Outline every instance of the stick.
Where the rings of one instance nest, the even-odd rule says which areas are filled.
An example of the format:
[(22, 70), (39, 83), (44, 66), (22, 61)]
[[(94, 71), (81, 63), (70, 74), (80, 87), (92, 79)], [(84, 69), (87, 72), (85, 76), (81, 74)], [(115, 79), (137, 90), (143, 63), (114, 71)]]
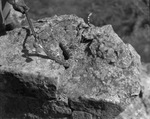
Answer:
[(25, 12), (26, 18), (28, 22), (30, 28), (35, 39), (35, 43), (36, 41), (37, 43), (36, 34), (33, 27), (32, 23), (29, 17), (28, 12)]

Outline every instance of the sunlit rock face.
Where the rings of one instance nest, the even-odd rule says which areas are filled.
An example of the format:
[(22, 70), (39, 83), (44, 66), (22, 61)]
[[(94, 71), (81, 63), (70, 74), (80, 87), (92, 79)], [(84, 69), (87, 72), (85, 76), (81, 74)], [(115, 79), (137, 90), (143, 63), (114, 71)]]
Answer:
[(141, 90), (140, 79), (140, 70), (141, 66), (140, 57), (131, 45), (123, 42), (113, 30), (110, 24), (102, 27), (98, 27), (86, 24), (83, 19), (77, 17), (72, 15), (64, 15), (62, 16), (56, 16), (49, 18), (41, 19), (35, 22), (34, 23), (34, 27), (37, 34), (38, 42), (39, 46), (38, 53), (33, 52), (34, 47), (33, 46), (34, 39), (28, 27), (19, 28), (9, 32), (4, 36), (0, 36), (0, 97), (0, 114), (2, 118), (14, 118), (21, 119), (19, 118), (56, 119), (112, 119), (118, 116), (122, 112), (139, 96)]

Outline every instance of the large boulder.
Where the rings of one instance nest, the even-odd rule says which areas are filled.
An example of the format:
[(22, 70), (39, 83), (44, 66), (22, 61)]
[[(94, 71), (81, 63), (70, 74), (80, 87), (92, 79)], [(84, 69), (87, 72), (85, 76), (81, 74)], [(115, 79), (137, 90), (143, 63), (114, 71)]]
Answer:
[(90, 24), (86, 24), (83, 19), (77, 17), (72, 15), (65, 15), (61, 16), (56, 16), (39, 20), (34, 23), (34, 27), (37, 35), (39, 47), (38, 48), (38, 53), (33, 50), (34, 39), (28, 27), (19, 28), (9, 32), (4, 36), (0, 36), (0, 118), (13, 118), (20, 119), (20, 118), (51, 119), (112, 119), (118, 116), (122, 112), (131, 104), (136, 100), (139, 99), (139, 95), (141, 91), (140, 78), (140, 73), (141, 66), (140, 57), (131, 45), (123, 42), (113, 30), (110, 24), (102, 27), (96, 27)]

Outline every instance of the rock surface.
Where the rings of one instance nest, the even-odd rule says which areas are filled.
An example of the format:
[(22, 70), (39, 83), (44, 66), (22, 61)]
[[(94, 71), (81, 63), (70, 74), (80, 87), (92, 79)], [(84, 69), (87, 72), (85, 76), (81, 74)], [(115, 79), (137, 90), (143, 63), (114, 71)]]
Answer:
[(74, 14), (81, 17), (82, 18), (86, 21), (88, 21), (88, 19), (87, 18), (90, 12), (93, 15), (89, 17), (90, 19), (89, 21), (96, 26), (102, 26), (107, 24), (111, 24), (112, 25), (114, 30), (125, 43), (128, 43), (132, 45), (136, 50), (141, 57), (141, 61), (149, 63), (150, 61), (150, 12), (149, 7), (150, 9), (150, 0), (78, 0), (47, 0), (37, 0), (33, 1), (29, 0), (25, 0), (30, 9), (30, 13), (29, 14), (31, 18), (36, 19), (43, 18), (49, 16), (57, 15), (70, 14)]
[(42, 48), (38, 48), (39, 53), (33, 52), (34, 48), (33, 45), (34, 39), (28, 27), (19, 28), (7, 33), (7, 35), (0, 37), (0, 117), (5, 119), (14, 118), (18, 119), (22, 118), (29, 119), (108, 119), (112, 119), (116, 117), (133, 103), (138, 99), (141, 101), (139, 97), (141, 91), (140, 78), (141, 80), (140, 74), (141, 66), (140, 57), (130, 44), (125, 44), (112, 29), (111, 25), (107, 25), (102, 27), (96, 27), (92, 25), (87, 25), (82, 19), (72, 15), (65, 15), (61, 16), (56, 16), (39, 20), (33, 24), (34, 26), (39, 40), (38, 42)]
[(128, 106), (127, 107), (120, 115), (115, 118), (116, 119), (150, 119), (150, 64), (143, 64), (141, 70), (141, 84), (143, 88), (143, 89), (140, 94), (138, 98), (135, 100)]

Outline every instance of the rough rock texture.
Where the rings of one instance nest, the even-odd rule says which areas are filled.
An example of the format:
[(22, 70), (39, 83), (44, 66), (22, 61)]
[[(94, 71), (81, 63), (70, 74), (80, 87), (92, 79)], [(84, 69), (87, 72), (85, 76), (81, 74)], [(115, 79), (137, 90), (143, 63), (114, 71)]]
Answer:
[(130, 44), (124, 44), (123, 42), (113, 30), (110, 24), (102, 27), (96, 27), (92, 25), (87, 25), (82, 19), (72, 15), (63, 15), (63, 16), (41, 19), (34, 23), (34, 26), (38, 36), (39, 42), (38, 42), (43, 49), (39, 47), (38, 49), (39, 53), (33, 52), (34, 48), (33, 45), (34, 39), (27, 27), (16, 29), (8, 33), (7, 35), (0, 37), (0, 117), (5, 119), (14, 118), (18, 119), (22, 118), (29, 119), (108, 119), (112, 119), (116, 117), (129, 106), (137, 100), (141, 91), (140, 78), (140, 70), (141, 68), (140, 57)]
[(75, 15), (82, 17), (85, 21), (89, 20), (87, 18), (90, 13), (92, 13), (92, 16), (91, 16), (89, 21), (96, 26), (102, 26), (107, 24), (111, 24), (112, 25), (114, 30), (125, 43), (128, 43), (132, 45), (136, 50), (141, 57), (141, 61), (146, 62), (150, 62), (150, 0), (64, 0), (33, 0), (25, 0), (30, 9), (30, 13), (29, 14), (31, 18), (36, 19), (43, 18), (49, 16), (57, 15), (70, 14), (77, 14)]
[(120, 115), (115, 118), (116, 119), (150, 119), (150, 64), (143, 64), (141, 70), (142, 68), (141, 73), (141, 84), (143, 88), (143, 89), (140, 93), (139, 97), (130, 104)]

